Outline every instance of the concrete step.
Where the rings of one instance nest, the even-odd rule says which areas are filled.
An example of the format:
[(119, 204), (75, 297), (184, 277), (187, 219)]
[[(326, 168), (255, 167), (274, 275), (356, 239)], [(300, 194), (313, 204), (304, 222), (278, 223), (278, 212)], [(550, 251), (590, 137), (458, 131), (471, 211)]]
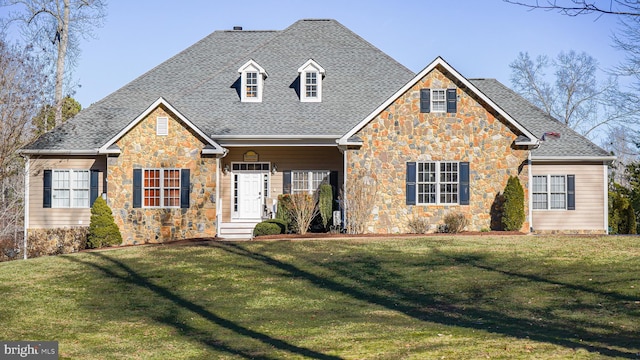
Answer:
[(251, 240), (253, 236), (253, 230), (255, 226), (258, 222), (230, 222), (226, 223), (222, 223), (219, 230), (219, 238), (233, 240)]

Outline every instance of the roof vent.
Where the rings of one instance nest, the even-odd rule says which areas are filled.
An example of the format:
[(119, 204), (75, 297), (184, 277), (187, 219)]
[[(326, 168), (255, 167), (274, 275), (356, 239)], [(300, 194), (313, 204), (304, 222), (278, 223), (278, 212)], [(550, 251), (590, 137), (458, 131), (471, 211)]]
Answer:
[(235, 26), (234, 25), (233, 30), (237, 30), (242, 31), (243, 29), (243, 27), (241, 26)]

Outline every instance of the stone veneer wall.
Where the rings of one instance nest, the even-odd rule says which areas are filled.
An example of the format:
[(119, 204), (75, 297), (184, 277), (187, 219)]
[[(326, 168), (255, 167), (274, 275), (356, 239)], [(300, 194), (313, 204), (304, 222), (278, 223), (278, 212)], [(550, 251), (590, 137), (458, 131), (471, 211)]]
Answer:
[[(462, 84), (458, 84), (445, 74), (441, 67), (437, 67), (377, 116), (357, 134), (364, 142), (360, 150), (348, 150), (347, 181), (362, 169), (378, 178), (378, 200), (369, 221), (368, 231), (374, 233), (400, 233), (409, 232), (408, 221), (416, 217), (428, 217), (432, 232), (448, 212), (460, 212), (464, 214), (470, 222), (466, 230), (475, 231), (492, 228), (491, 210), (497, 195), (503, 192), (509, 176), (518, 174), (525, 192), (525, 214), (528, 214), (528, 181), (527, 150), (513, 149), (512, 145), (517, 135), (506, 125), (506, 121), (489, 112)], [(406, 205), (405, 193), (406, 165), (410, 161), (468, 161), (470, 165), (470, 205)], [(457, 87), (458, 101), (456, 114), (438, 113), (420, 113), (420, 88), (443, 89)], [(529, 224), (527, 219), (521, 230), (528, 232)]]
[[(161, 105), (134, 127), (116, 143), (122, 151), (118, 157), (109, 157), (107, 166), (108, 176), (108, 202), (112, 209), (115, 220), (122, 233), (124, 244), (151, 243), (198, 237), (212, 237), (216, 235), (216, 161), (214, 157), (202, 156), (203, 142), (193, 133), (173, 114)], [(133, 172), (134, 168), (190, 168), (190, 209), (167, 209), (133, 208)], [(159, 115), (169, 117), (169, 136), (156, 136), (156, 119)]]

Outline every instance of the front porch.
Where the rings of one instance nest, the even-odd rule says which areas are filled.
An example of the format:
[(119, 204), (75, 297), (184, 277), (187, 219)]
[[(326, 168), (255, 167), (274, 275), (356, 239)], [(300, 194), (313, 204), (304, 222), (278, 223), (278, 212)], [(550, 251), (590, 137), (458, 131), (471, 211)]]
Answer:
[(274, 146), (228, 147), (229, 152), (220, 162), (218, 236), (225, 239), (251, 239), (253, 227), (265, 218), (273, 217), (276, 213), (278, 196), (285, 193), (313, 191), (324, 181), (332, 183), (335, 189), (340, 189), (343, 179), (343, 155), (334, 144), (333, 146)]

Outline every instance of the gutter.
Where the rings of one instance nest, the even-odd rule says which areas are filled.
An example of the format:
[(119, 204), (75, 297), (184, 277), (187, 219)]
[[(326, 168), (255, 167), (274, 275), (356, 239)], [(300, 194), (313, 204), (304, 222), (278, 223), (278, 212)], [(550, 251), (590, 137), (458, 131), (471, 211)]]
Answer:
[(576, 157), (554, 156), (532, 156), (531, 159), (537, 162), (556, 162), (560, 161), (567, 162), (575, 162), (594, 161), (611, 162), (616, 160), (617, 156), (588, 156)]
[(17, 151), (18, 154), (23, 155), (81, 155), (94, 156), (100, 153), (96, 150), (36, 150), (22, 149)]

